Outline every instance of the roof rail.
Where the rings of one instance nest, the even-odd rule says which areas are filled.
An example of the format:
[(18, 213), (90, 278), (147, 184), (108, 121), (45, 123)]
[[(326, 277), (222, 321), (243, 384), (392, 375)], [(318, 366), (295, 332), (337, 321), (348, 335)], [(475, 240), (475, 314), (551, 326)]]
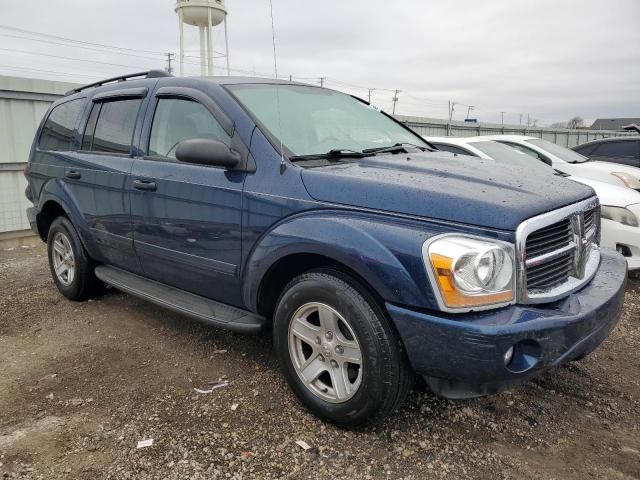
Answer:
[(151, 70), (147, 71), (124, 75), (110, 78), (76, 88), (68, 91), (65, 95), (70, 95), (92, 87), (96, 87), (115, 82), (123, 82), (135, 78), (151, 78), (172, 77), (173, 75), (163, 70)]

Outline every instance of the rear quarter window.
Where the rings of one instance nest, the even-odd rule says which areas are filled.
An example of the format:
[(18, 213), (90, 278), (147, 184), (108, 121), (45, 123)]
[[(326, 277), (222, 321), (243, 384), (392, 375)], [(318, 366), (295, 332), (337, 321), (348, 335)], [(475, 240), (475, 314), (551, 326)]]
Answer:
[(68, 151), (71, 147), (71, 138), (84, 104), (84, 99), (76, 99), (56, 106), (51, 111), (42, 129), (39, 140), (38, 145), (41, 150), (50, 151)]

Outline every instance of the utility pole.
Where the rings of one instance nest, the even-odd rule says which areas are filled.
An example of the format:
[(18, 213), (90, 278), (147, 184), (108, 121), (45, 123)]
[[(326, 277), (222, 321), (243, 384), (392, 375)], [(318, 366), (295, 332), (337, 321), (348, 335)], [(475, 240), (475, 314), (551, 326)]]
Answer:
[(320, 85), (320, 86), (322, 89), (324, 85), (324, 81), (326, 80), (326, 77), (319, 77)]
[(519, 114), (519, 125), (522, 125), (522, 119), (523, 115), (521, 114)]
[(290, 73), (289, 78), (290, 83), (291, 82), (293, 77), (292, 76)]
[(368, 101), (370, 105), (371, 103), (372, 92), (376, 90), (375, 88), (369, 88), (368, 91)]
[(503, 126), (504, 124), (504, 112), (501, 112), (501, 122)]
[(447, 125), (447, 136), (451, 136), (451, 124), (453, 117), (453, 113), (455, 108), (456, 102), (449, 100), (449, 121)]
[(173, 72), (173, 67), (172, 62), (176, 54), (168, 52), (166, 53), (167, 59), (167, 72), (170, 74), (174, 73)]
[(402, 91), (400, 90), (394, 90), (394, 95), (392, 99), (393, 104), (392, 115), (395, 115), (396, 105), (398, 101), (398, 94)]
[(531, 126), (530, 125), (530, 115), (531, 114), (527, 113), (527, 127)]
[(469, 115), (471, 110), (475, 109), (475, 107), (473, 106), (468, 106), (468, 110), (467, 114), (466, 119), (469, 119)]

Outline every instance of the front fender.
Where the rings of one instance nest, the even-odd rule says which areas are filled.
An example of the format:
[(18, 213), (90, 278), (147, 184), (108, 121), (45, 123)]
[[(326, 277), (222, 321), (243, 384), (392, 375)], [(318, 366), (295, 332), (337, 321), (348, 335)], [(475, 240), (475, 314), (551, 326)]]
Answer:
[(85, 219), (81, 209), (76, 200), (73, 194), (64, 182), (58, 178), (50, 180), (43, 185), (39, 195), (37, 209), (39, 214), (47, 203), (52, 201), (60, 205), (76, 229), (85, 248), (91, 257), (95, 259), (101, 259), (100, 251), (90, 231), (89, 226)]
[(243, 275), (243, 300), (252, 310), (256, 310), (260, 285), (269, 268), (285, 257), (295, 254), (308, 253), (325, 256), (348, 267), (368, 282), (382, 299), (388, 302), (420, 308), (436, 308), (436, 302), (427, 277), (421, 254), (422, 244), (431, 236), (442, 232), (442, 226), (434, 225), (430, 227), (422, 222), (404, 221), (382, 215), (323, 210), (304, 213), (285, 219), (261, 237), (250, 254)]

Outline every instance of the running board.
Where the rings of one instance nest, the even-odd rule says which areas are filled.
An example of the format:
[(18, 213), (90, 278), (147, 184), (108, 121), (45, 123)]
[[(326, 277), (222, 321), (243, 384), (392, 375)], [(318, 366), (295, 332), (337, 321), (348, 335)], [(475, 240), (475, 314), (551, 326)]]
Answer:
[(120, 269), (106, 266), (96, 266), (95, 275), (104, 282), (116, 288), (197, 320), (203, 321), (224, 329), (245, 333), (259, 333), (267, 323), (265, 318), (251, 312), (208, 299), (125, 271)]

